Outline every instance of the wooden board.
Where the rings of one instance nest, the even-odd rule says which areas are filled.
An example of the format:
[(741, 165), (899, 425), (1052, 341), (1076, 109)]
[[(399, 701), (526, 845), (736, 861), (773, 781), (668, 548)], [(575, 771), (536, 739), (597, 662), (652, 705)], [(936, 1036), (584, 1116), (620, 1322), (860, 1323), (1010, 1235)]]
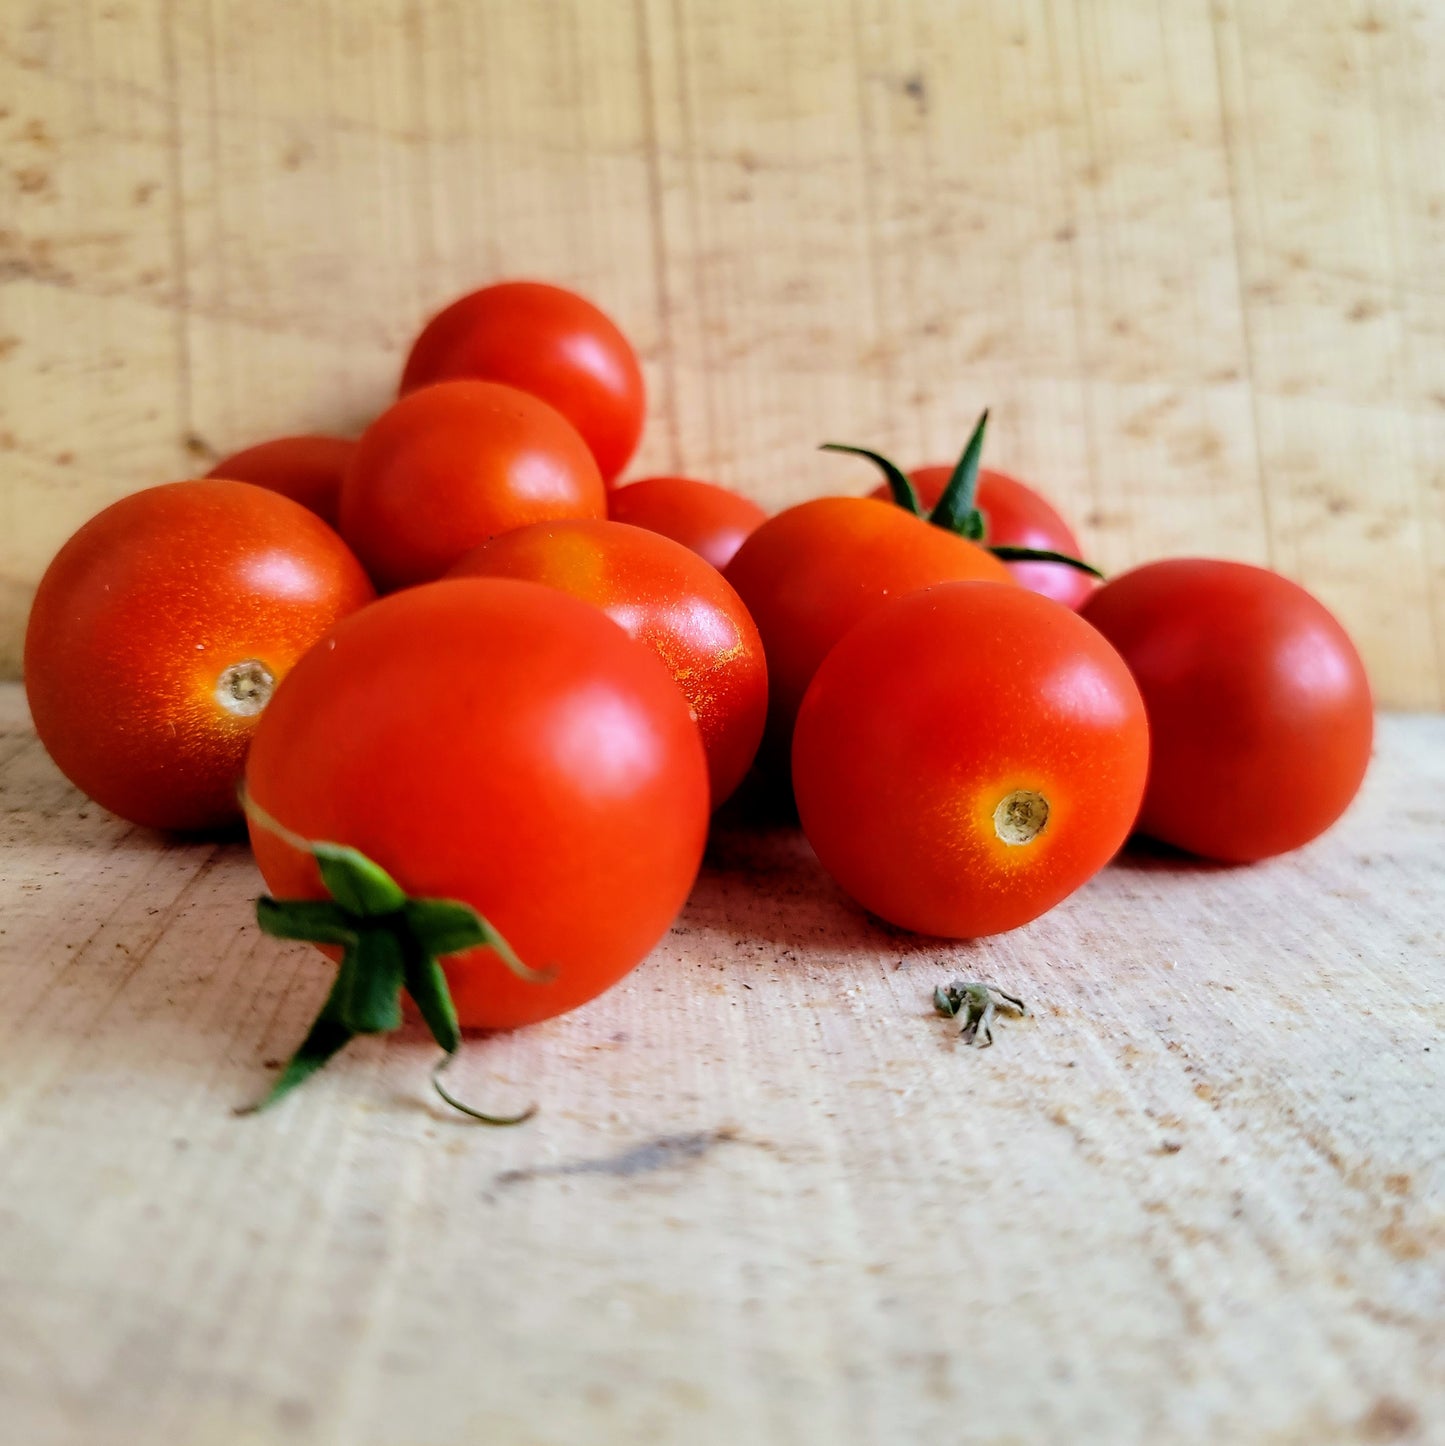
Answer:
[[(512, 1132), (464, 1123), (427, 1092), (434, 1047), (417, 1035), (359, 1044), (272, 1114), (234, 1118), (299, 1038), (327, 985), (314, 951), (262, 937), (250, 919), (257, 878), (241, 844), (175, 844), (118, 823), (68, 789), (28, 731), (17, 689), (0, 696), (0, 1439), (26, 1446), (295, 1443), (341, 1446), (574, 1446), (578, 1443), (1187, 1443), (1274, 1446), (1445, 1440), (1445, 718), (1386, 717), (1365, 794), (1334, 833), (1290, 858), (1236, 870), (1131, 853), (1041, 922), (1002, 938), (951, 947), (874, 927), (833, 889), (796, 833), (726, 820), (679, 925), (633, 977), (573, 1017), (467, 1046), (453, 1085), (499, 1108), (540, 1100), (540, 1116)], [(929, 1006), (935, 983), (981, 974), (1029, 999), (1033, 1017), (1000, 1023), (992, 1050), (970, 1050)]]
[(653, 401), (639, 469), (682, 468), (739, 486), (771, 504), (868, 484), (862, 466), (812, 450), (828, 437), (892, 448), (909, 463), (953, 454), (981, 405), (994, 406), (991, 460), (1033, 476), (1079, 521), (1090, 551), (1112, 569), (1174, 551), (1268, 560), (1319, 593), (1358, 637), (1383, 701), (1413, 708), (1445, 704), (1445, 168), (1445, 11), (1410, 0), (909, 0), (334, 0), (101, 0), (66, 5), (6, 0), (0, 21), (0, 670), (14, 673), (29, 595), (48, 557), (86, 516), (125, 491), (202, 469), (224, 451), (291, 429), (357, 430), (387, 401), (409, 336), (432, 307), (485, 279), (526, 272), (583, 288), (613, 311), (642, 349)]

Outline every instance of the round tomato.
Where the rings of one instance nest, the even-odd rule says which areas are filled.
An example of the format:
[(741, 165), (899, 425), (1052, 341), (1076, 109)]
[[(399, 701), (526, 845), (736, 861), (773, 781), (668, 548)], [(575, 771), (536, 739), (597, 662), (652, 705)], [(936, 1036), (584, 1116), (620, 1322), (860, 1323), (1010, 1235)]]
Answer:
[(1103, 866), (1125, 841), (1140, 805), (1148, 762), (1148, 734), (1143, 703), (1123, 661), (1077, 614), (1022, 588), (989, 584), (948, 584), (913, 593), (876, 610), (842, 640), (820, 667), (801, 706), (793, 742), (793, 781), (802, 827), (825, 869), (858, 903), (888, 921), (916, 932), (962, 938), (995, 933), (1025, 924), (1068, 896)]
[(594, 459), (573, 427), (549, 405), (512, 387), (486, 381), (450, 381), (410, 393), (384, 412), (364, 434), (342, 487), (339, 528), (383, 592), (440, 577), (467, 551), (495, 534), (536, 521), (572, 517), (605, 517), (607, 496)]
[(785, 762), (797, 709), (816, 670), (833, 646), (863, 617), (888, 600), (936, 583), (956, 580), (1013, 581), (1006, 567), (981, 547), (890, 504), (871, 499), (833, 497), (804, 502), (767, 519), (743, 544), (724, 574), (751, 612), (763, 640), (769, 672), (769, 711), (765, 747), (773, 763)]
[[(291, 672), (264, 716), (249, 758), (246, 785), (255, 804), (295, 836), (357, 848), (414, 897), (457, 900), (477, 910), (528, 964), (555, 976), (543, 985), (519, 978), (487, 947), (450, 955), (442, 961), (460, 1021), (469, 1027), (508, 1028), (548, 1018), (584, 1003), (630, 971), (662, 937), (685, 900), (700, 864), (709, 818), (706, 763), (697, 730), (672, 681), (650, 651), (629, 638), (596, 608), (541, 585), (498, 579), (455, 579), (400, 592), (342, 623)], [(252, 817), (255, 856), (272, 894), (285, 899), (325, 897), (315, 858)]]
[(644, 383), (637, 357), (624, 335), (610, 319), (588, 300), (562, 288), (535, 282), (509, 282), (490, 286), (461, 297), (431, 319), (416, 339), (405, 366), (400, 389), (403, 394), (441, 380), (469, 377), (505, 383), (543, 399), (568, 419), (584, 438), (607, 482), (617, 476), (635, 451), (642, 429), (645, 405)]
[(278, 680), (333, 623), (375, 597), (362, 568), (335, 532), (300, 505), (270, 490), (231, 480), (194, 480), (158, 486), (121, 499), (88, 522), (66, 543), (43, 576), (31, 611), (25, 646), (25, 684), (37, 734), (63, 773), (94, 801), (132, 822), (173, 830), (210, 829), (238, 819), (237, 791), (247, 747)]
[(749, 499), (722, 486), (681, 477), (662, 476), (639, 480), (613, 490), (608, 499), (609, 516), (616, 521), (643, 527), (682, 543), (718, 569), (725, 568), (743, 542), (768, 517), (765, 509)]
[(1196, 854), (1227, 862), (1251, 862), (1296, 848), (1323, 832), (1344, 812), (1362, 782), (1371, 752), (1374, 716), (1367, 675), (1354, 646), (1335, 618), (1304, 589), (1273, 571), (1230, 561), (1175, 559), (1144, 566), (1111, 580), (1091, 597), (1082, 614), (1118, 649), (1132, 670), (1148, 708), (1153, 744), (1150, 778), (1138, 826), (1142, 832)]
[[(975, 505), (984, 515), (986, 544), (1053, 551), (1075, 557), (1083, 556), (1079, 540), (1061, 514), (1035, 489), (1005, 473), (985, 468), (979, 470)], [(1020, 585), (1077, 610), (1098, 585), (1094, 577), (1065, 563), (1042, 561), (1015, 561), (1006, 564)], [(942, 464), (916, 468), (908, 474), (925, 511), (936, 506), (955, 470)], [(886, 483), (873, 490), (870, 496), (888, 501), (892, 495)]]
[(263, 442), (225, 458), (210, 470), (208, 476), (252, 483), (283, 494), (314, 512), (333, 527), (337, 527), (340, 487), (356, 448), (355, 441), (324, 435), (294, 435)]
[(650, 531), (613, 522), (576, 520), (538, 524), (504, 533), (465, 556), (450, 575), (509, 577), (554, 587), (602, 608), (618, 625), (656, 652), (676, 681), (696, 719), (707, 754), (714, 808), (736, 789), (756, 755), (767, 712), (767, 669), (759, 633), (738, 595), (715, 569), (682, 545)]

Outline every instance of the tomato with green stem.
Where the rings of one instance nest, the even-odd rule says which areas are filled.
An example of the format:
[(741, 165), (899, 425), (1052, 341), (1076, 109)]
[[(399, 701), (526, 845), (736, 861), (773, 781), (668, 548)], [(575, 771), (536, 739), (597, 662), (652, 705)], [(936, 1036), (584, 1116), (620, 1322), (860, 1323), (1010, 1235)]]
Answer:
[[(984, 542), (1081, 557), (1082, 549), (1076, 534), (1053, 505), (1035, 489), (1008, 474), (987, 468), (980, 468), (974, 503), (984, 522)], [(1077, 610), (1097, 586), (1098, 578), (1071, 564), (1044, 560), (1008, 561), (1006, 566), (1022, 586)], [(921, 509), (930, 510), (937, 505), (957, 469), (943, 465), (916, 467), (907, 474), (915, 489)], [(886, 499), (892, 494), (886, 482), (868, 495)]]
[[(309, 1039), (297, 1066), (303, 1078), (357, 1033), (393, 1026), (398, 982), (437, 956), (459, 1026), (493, 1029), (531, 1024), (580, 1006), (627, 974), (661, 938), (687, 897), (701, 859), (709, 818), (707, 767), (698, 731), (672, 678), (648, 648), (630, 638), (598, 609), (548, 587), (497, 578), (460, 578), (422, 585), (383, 600), (340, 625), (291, 672), (263, 718), (246, 768), (253, 848), (268, 888), (279, 902), (346, 902), (325, 877), (316, 843), (354, 851), (389, 878), (408, 903), (386, 905), (382, 884), (334, 926), (362, 943), (361, 975)], [(469, 925), (412, 904), (441, 900), (464, 906), (483, 922)], [(272, 914), (272, 922), (299, 930), (319, 925)], [(545, 985), (518, 973), (520, 962), (549, 977)], [(379, 957), (380, 984), (365, 961)]]
[(673, 676), (696, 719), (707, 754), (714, 809), (733, 793), (753, 762), (763, 730), (767, 708), (767, 667), (758, 630), (738, 595), (717, 570), (685, 546), (657, 533), (618, 522), (572, 520), (537, 524), (507, 532), (471, 551), (451, 571), (450, 576), (510, 577), (554, 587), (601, 608), (628, 633), (651, 648)]
[(481, 288), (451, 303), (428, 322), (412, 346), (401, 380), (401, 395), (442, 380), (473, 378), (508, 384), (543, 400), (569, 420), (592, 451), (603, 478), (610, 484), (634, 453), (641, 434), (645, 409), (645, 385), (635, 351), (615, 323), (590, 301), (564, 288), (537, 282), (512, 281)]
[(1134, 673), (1149, 713), (1154, 749), (1139, 830), (1204, 858), (1247, 863), (1298, 848), (1330, 827), (1346, 809), (1364, 780), (1373, 738), (1373, 708), (1368, 678), (1356, 649), (1338, 621), (1302, 587), (1273, 571), (1233, 561), (1171, 558), (1118, 575), (1090, 598), (1082, 614), (1120, 652)]
[(1060, 513), (1036, 490), (1009, 475), (979, 466), (988, 415), (984, 410), (955, 466), (922, 466), (905, 475), (889, 459), (866, 449), (839, 446), (832, 449), (864, 456), (881, 468), (887, 480), (868, 495), (883, 500), (893, 500), (906, 509), (990, 547), (1007, 565), (1019, 584), (1076, 610), (1089, 595), (1102, 574), (1081, 560), (1079, 540)]
[(211, 830), (236, 823), (240, 815), (236, 794), (249, 744), (274, 690), (295, 662), (339, 620), (375, 598), (374, 590), (355, 557), (331, 528), (296, 502), (276, 492), (238, 481), (203, 479), (164, 484), (124, 497), (91, 519), (68, 540), (40, 580), (25, 640), (25, 684), (36, 731), (54, 761), (73, 783), (102, 806), (136, 824), (178, 831)]
[(876, 609), (839, 642), (818, 669), (800, 708), (792, 748), (792, 777), (801, 825), (825, 870), (861, 905), (894, 925), (925, 934), (965, 939), (1024, 925), (1074, 892), (1104, 865), (1126, 839), (1140, 806), (1148, 763), (1148, 731), (1143, 702), (1124, 662), (1101, 636), (1073, 612), (1022, 587), (970, 582), (925, 588)]

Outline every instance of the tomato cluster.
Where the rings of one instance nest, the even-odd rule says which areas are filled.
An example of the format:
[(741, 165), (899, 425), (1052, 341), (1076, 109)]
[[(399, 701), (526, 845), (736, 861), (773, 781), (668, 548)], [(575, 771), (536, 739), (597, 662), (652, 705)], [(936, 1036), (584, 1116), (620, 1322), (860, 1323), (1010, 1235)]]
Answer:
[(1320, 604), (1278, 574), (1225, 561), (1161, 561), (1102, 583), (1061, 514), (1024, 482), (981, 467), (982, 419), (955, 466), (903, 470), (864, 448), (886, 479), (874, 495), (820, 497), (769, 516), (752, 500), (701, 479), (662, 475), (619, 484), (645, 420), (642, 370), (625, 336), (583, 297), (540, 283), (502, 283), (462, 297), (427, 323), (409, 353), (396, 400), (357, 438), (287, 436), (229, 456), (206, 479), (171, 482), (125, 497), (79, 529), (40, 581), (26, 639), (25, 680), (38, 734), (60, 768), (91, 797), (137, 825), (207, 831), (244, 819), (270, 895), (257, 908), (269, 933), (312, 941), (338, 961), (331, 995), (267, 1099), (291, 1089), (357, 1034), (396, 1028), (408, 998), (451, 1057), (463, 1027), (510, 1028), (572, 1009), (611, 985), (651, 951), (688, 897), (715, 810), (755, 767), (756, 784), (791, 802), (821, 864), (862, 907), (902, 928), (958, 939), (1016, 928), (1062, 901), (1107, 863), (1133, 829), (1213, 859), (1247, 862), (1302, 845), (1337, 819), (1361, 783), (1372, 741), (1369, 686), (1350, 640)]

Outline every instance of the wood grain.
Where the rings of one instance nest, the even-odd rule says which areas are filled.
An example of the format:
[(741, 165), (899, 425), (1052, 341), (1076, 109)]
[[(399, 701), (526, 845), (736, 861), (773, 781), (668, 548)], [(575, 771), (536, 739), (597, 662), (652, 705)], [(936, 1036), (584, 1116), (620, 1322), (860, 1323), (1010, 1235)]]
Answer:
[(1111, 569), (1178, 551), (1269, 561), (1316, 591), (1357, 637), (1384, 702), (1416, 708), (1445, 705), (1445, 162), (1445, 13), (1411, 0), (1087, 0), (910, 0), (540, 0), (357, 0), (349, 5), (188, 0), (11, 1), (0, 15), (0, 666), (14, 674), (29, 596), (46, 560), (85, 517), (127, 490), (202, 470), (223, 451), (292, 429), (357, 430), (387, 401), (409, 334), (449, 295), (498, 276), (529, 272), (576, 286), (602, 300), (640, 345), (652, 394), (651, 423), (636, 470), (684, 469), (740, 486), (771, 505), (866, 483), (862, 467), (812, 450), (830, 436), (892, 448), (907, 462), (949, 457), (982, 404), (994, 406), (992, 460), (1036, 478), (1078, 519), (1090, 549)]
[[(261, 937), (250, 918), (258, 880), (241, 844), (170, 843), (112, 820), (65, 785), (32, 737), (14, 685), (0, 692), (0, 1440), (32, 1446), (295, 1443), (335, 1446), (567, 1446), (584, 1442), (815, 1443), (1055, 1442), (1289, 1446), (1445, 1439), (1445, 932), (1445, 718), (1386, 717), (1365, 794), (1335, 832), (1291, 858), (1235, 870), (1132, 852), (1036, 925), (977, 945), (945, 945), (876, 928), (833, 889), (796, 833), (730, 814), (678, 926), (634, 976), (574, 1017), (468, 1045), (453, 1085), (501, 1109), (538, 1098), (540, 1117), (517, 1131), (486, 1131), (444, 1111), (425, 1086), (435, 1047), (417, 1035), (360, 1043), (273, 1114), (234, 1118), (298, 1039), (327, 985), (315, 952)], [(929, 1006), (933, 986), (958, 976), (985, 976), (1029, 999), (1032, 1018), (1001, 1022), (991, 1051), (969, 1050)]]

